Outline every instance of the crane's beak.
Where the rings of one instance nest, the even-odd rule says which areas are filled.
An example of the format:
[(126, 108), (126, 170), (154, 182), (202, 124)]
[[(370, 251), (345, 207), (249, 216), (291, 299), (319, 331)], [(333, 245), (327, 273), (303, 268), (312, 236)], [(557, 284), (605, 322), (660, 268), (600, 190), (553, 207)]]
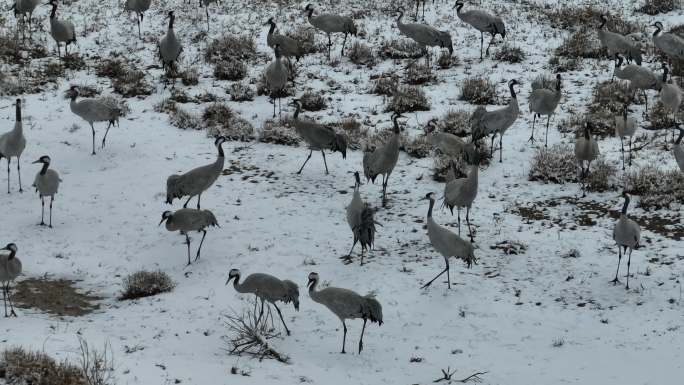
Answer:
[(38, 160), (37, 160), (31, 163), (34, 164), (42, 163), (40, 159)]
[(313, 279), (309, 279), (307, 285), (307, 286), (310, 290), (312, 286), (315, 281)]
[(162, 226), (160, 225), (165, 222), (167, 218), (162, 218), (162, 220), (160, 221), (158, 226)]

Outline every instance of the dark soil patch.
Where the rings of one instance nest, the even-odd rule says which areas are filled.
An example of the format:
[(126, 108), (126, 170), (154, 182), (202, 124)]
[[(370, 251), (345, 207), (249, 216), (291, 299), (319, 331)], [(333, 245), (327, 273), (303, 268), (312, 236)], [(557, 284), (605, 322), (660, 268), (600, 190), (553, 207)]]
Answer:
[(25, 309), (36, 309), (49, 314), (60, 316), (82, 316), (91, 313), (101, 307), (95, 302), (103, 299), (88, 292), (82, 294), (76, 290), (75, 281), (64, 279), (34, 278), (28, 278), (28, 279), (18, 282), (16, 286), (16, 291), (13, 297), (17, 307)]

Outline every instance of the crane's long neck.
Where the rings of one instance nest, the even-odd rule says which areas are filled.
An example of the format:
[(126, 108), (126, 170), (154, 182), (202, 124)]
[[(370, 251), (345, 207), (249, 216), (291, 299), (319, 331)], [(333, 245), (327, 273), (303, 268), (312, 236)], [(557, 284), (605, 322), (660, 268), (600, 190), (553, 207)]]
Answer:
[(318, 283), (318, 279), (317, 279), (313, 281), (313, 282), (309, 287), (309, 293), (311, 298), (316, 302), (320, 302), (319, 299), (319, 295), (318, 297), (319, 292), (316, 290)]
[(16, 251), (14, 250), (10, 250), (10, 253), (8, 257), (8, 261), (14, 259), (16, 255)]
[(463, 3), (458, 3), (456, 6), (457, 15), (460, 17), (461, 15), (462, 9), (464, 5)]
[(43, 165), (40, 172), (40, 175), (45, 175), (49, 167), (49, 163), (43, 163)]
[(56, 2), (52, 4), (52, 9), (50, 15), (50, 19), (55, 19), (56, 15), (57, 8), (58, 6)]
[(397, 117), (394, 117), (393, 121), (394, 127), (393, 125), (393, 130), (394, 134), (398, 136), (400, 133), (400, 127), (397, 120)]
[(172, 13), (169, 17), (169, 18), (168, 30), (173, 30), (174, 21), (175, 17)]
[(630, 202), (630, 199), (628, 195), (625, 195), (625, 201), (622, 208), (621, 215), (624, 216), (627, 214), (627, 210)]
[(473, 183), (477, 183), (479, 176), (479, 166), (476, 161), (474, 165), (473, 163), (471, 166), (471, 170), (469, 176), (471, 180)]
[(404, 14), (403, 10), (399, 10), (399, 16), (397, 17), (397, 21), (396, 21), (398, 26), (403, 27), (404, 23), (403, 24), (402, 19)]
[(245, 289), (242, 284), (239, 283), (240, 277), (240, 275), (237, 275), (234, 280), (233, 285), (236, 291), (240, 293), (248, 293), (248, 290)]
[(676, 145), (680, 145), (684, 136), (684, 129), (681, 129), (680, 127), (679, 132), (680, 130), (679, 135), (676, 141), (675, 142)]
[(597, 28), (600, 30), (602, 30), (604, 27), (606, 23), (607, 19), (603, 17), (601, 19), (602, 21), (599, 27)]
[(297, 102), (296, 107), (293, 117), (294, 120), (297, 120), (300, 112), (301, 107), (299, 103), (298, 104)]
[(306, 11), (308, 11), (307, 18), (310, 22), (311, 17), (312, 19), (313, 12), (313, 8), (310, 8)]
[(655, 37), (659, 35), (661, 31), (661, 29), (659, 25), (656, 25), (655, 27), (656, 29), (653, 34), (653, 37)]
[(276, 26), (275, 22), (270, 22), (269, 25), (270, 23), (270, 28), (268, 32), (269, 35), (273, 35), (274, 31), (276, 27)]
[(509, 87), (510, 92), (512, 100), (517, 98), (517, 96), (514, 89), (514, 84), (510, 84)]
[(18, 102), (16, 106), (16, 120), (14, 128), (15, 133), (22, 133), (23, 131), (21, 108), (20, 102)]
[(668, 74), (669, 70), (667, 66), (664, 66), (663, 69), (663, 77), (662, 79), (663, 83), (667, 83)]
[(222, 147), (223, 143), (221, 143), (217, 146), (218, 148), (218, 158), (223, 158), (225, 157), (223, 148)]
[(584, 132), (584, 136), (586, 140), (590, 140), (590, 132), (589, 127), (586, 127), (585, 125)]
[(435, 201), (433, 200), (435, 199), (430, 198), (430, 200), (428, 212), (427, 216), (428, 218), (432, 218), (432, 213)]

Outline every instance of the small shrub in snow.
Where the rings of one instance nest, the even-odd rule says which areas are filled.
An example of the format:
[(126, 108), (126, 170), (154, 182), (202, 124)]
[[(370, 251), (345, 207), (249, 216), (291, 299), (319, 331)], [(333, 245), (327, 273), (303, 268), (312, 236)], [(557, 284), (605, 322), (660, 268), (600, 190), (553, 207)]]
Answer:
[(607, 53), (605, 49), (601, 47), (600, 43), (596, 34), (591, 32), (587, 29), (580, 29), (565, 39), (555, 51), (555, 55), (558, 56), (572, 58), (589, 58), (596, 59), (605, 57)]
[(460, 64), (460, 61), (458, 57), (449, 53), (448, 51), (444, 50), (443, 49), (437, 61), (437, 65), (442, 69), (447, 69)]
[(111, 385), (115, 384), (115, 380), (113, 376), (114, 368), (114, 363), (111, 346), (107, 341), (102, 350), (91, 349), (88, 343), (83, 337), (79, 336), (78, 338), (80, 346), (80, 369), (84, 376), (88, 385)]
[(419, 88), (415, 86), (400, 86), (395, 92), (386, 110), (388, 112), (392, 111), (398, 113), (421, 111), (426, 111), (430, 110), (430, 105), (428, 100), (423, 91)]
[[(48, 53), (47, 47), (43, 45), (36, 39), (23, 39), (19, 36), (9, 32), (10, 28), (4, 28), (0, 33), (0, 62), (16, 65), (20, 65), (31, 62), (34, 59), (41, 59), (47, 57)], [(11, 31), (15, 31), (13, 27)]]
[[(648, 114), (653, 129), (669, 129), (673, 127), (675, 123), (672, 113), (663, 105), (662, 101), (658, 100), (655, 104), (655, 106), (651, 107)], [(677, 121), (681, 121), (681, 117), (681, 113), (677, 115), (680, 115)]]
[(198, 84), (199, 82), (199, 75), (197, 69), (193, 67), (184, 70), (179, 74), (181, 78), (182, 84), (185, 86), (194, 86)]
[(62, 64), (65, 69), (76, 71), (81, 70), (86, 68), (86, 64), (83, 58), (77, 53), (70, 53), (62, 57)]
[[(98, 87), (85, 84), (78, 84), (72, 83), (68, 86), (77, 86), (79, 93), (79, 97), (86, 98), (91, 98), (99, 96), (101, 94), (102, 90)], [(64, 93), (64, 99), (71, 99), (71, 94), (70, 90)]]
[(399, 78), (394, 74), (383, 74), (374, 81), (373, 86), (372, 93), (378, 95), (392, 96), (396, 91), (399, 85)]
[(246, 76), (247, 72), (247, 67), (243, 62), (238, 60), (229, 59), (227, 60), (221, 60), (217, 61), (214, 65), (214, 77), (219, 80), (226, 80), (231, 81), (242, 80)]
[(381, 57), (392, 59), (416, 59), (422, 57), (425, 53), (421, 46), (416, 43), (412, 40), (401, 38), (382, 42), (379, 52)]
[(369, 143), (368, 131), (359, 121), (352, 117), (343, 119), (334, 126), (339, 128), (338, 132), (341, 131), (346, 135), (349, 149), (358, 150), (367, 147), (368, 141)]
[(123, 290), (119, 298), (121, 300), (127, 300), (140, 298), (157, 295), (158, 294), (172, 291), (175, 285), (169, 275), (161, 271), (138, 271), (124, 278), (123, 283)]
[(82, 370), (78, 366), (65, 362), (58, 362), (43, 352), (35, 351), (28, 351), (19, 347), (5, 349), (0, 357), (0, 379), (4, 380), (7, 384), (38, 384), (61, 385), (89, 385)]
[(287, 118), (279, 121), (273, 120), (266, 120), (263, 125), (261, 133), (258, 139), (260, 142), (267, 143), (291, 146), (298, 146), (301, 140), (299, 136), (292, 127), (291, 123)]
[(617, 178), (617, 168), (606, 160), (603, 156), (599, 156), (599, 158), (593, 162), (591, 164), (589, 173), (584, 181), (587, 191), (596, 192), (614, 191), (618, 189), (619, 181)]
[[(553, 27), (564, 29), (570, 29), (593, 28), (600, 23), (600, 16), (605, 13), (605, 10), (600, 8), (589, 5), (581, 7), (571, 6), (554, 6), (545, 8), (541, 11)], [(641, 28), (637, 23), (628, 21), (613, 13), (608, 15), (607, 29), (624, 35), (636, 32), (640, 32)]]
[(356, 41), (352, 45), (348, 51), (347, 55), (352, 62), (356, 64), (372, 66), (375, 62), (375, 58), (371, 49), (369, 46), (363, 43)]
[(494, 58), (499, 61), (504, 61), (510, 63), (520, 63), (525, 60), (526, 55), (524, 51), (520, 48), (511, 46), (506, 43), (494, 54)]
[(594, 88), (593, 93), (592, 101), (589, 107), (589, 111), (592, 112), (606, 111), (616, 115), (621, 114), (625, 105), (628, 105), (634, 102), (633, 93), (630, 89), (628, 81), (616, 80), (612, 82), (606, 81), (600, 83)]
[(307, 91), (299, 97), (302, 107), (302, 109), (308, 111), (319, 111), (327, 108), (327, 104), (325, 99), (320, 93), (316, 92)]
[(424, 158), (429, 156), (431, 152), (432, 147), (425, 135), (419, 135), (412, 138), (402, 137), (402, 147), (405, 152), (410, 156), (416, 158)]
[(448, 110), (442, 118), (437, 122), (438, 129), (443, 132), (449, 133), (461, 137), (469, 137), (472, 131), (469, 120), (471, 114), (463, 110)]
[(643, 5), (636, 10), (639, 12), (644, 13), (650, 15), (655, 15), (663, 13), (667, 13), (676, 10), (680, 5), (680, 0), (645, 0)]
[(241, 83), (235, 83), (230, 86), (229, 91), (231, 98), (232, 101), (242, 102), (245, 101), (254, 101), (254, 92), (252, 88), (248, 85)]
[(120, 59), (115, 58), (113, 59), (104, 59), (97, 62), (95, 69), (97, 77), (105, 77), (113, 79), (123, 76), (127, 71), (127, 65)]
[(554, 72), (561, 73), (579, 70), (582, 65), (582, 60), (578, 58), (569, 58), (556, 56), (552, 56), (549, 60), (549, 64)]
[(313, 29), (305, 25), (303, 25), (298, 27), (292, 31), (286, 33), (286, 35), (298, 41), (302, 50), (303, 54), (310, 54), (314, 53), (323, 52), (328, 49), (323, 45), (319, 44), (315, 44), (315, 34)]
[(190, 96), (183, 90), (181, 89), (177, 89), (173, 88), (172, 90), (171, 88), (171, 95), (169, 99), (177, 103), (189, 103), (191, 100)]
[(227, 105), (220, 103), (214, 103), (206, 107), (202, 115), (202, 119), (205, 125), (208, 129), (209, 136), (216, 136), (221, 135), (231, 140), (248, 141), (254, 139), (254, 130), (252, 126), (249, 122), (235, 114)]
[(630, 186), (627, 190), (633, 194), (641, 196), (637, 206), (647, 209), (655, 209), (670, 208), (671, 204), (684, 202), (684, 174), (678, 169), (663, 171), (654, 166), (649, 165), (638, 169), (627, 174), (627, 181), (626, 186)]
[(435, 79), (433, 75), (431, 70), (423, 64), (421, 64), (415, 61), (406, 67), (405, 78), (405, 83), (413, 85), (420, 85), (428, 83)]
[(496, 103), (496, 91), (494, 86), (487, 78), (479, 77), (472, 77), (464, 80), (461, 89), (461, 99), (469, 102), (473, 104), (483, 105)]
[(249, 307), (240, 314), (235, 313), (225, 317), (229, 334), (226, 338), (228, 345), (228, 352), (233, 355), (246, 355), (261, 359), (268, 358), (272, 358), (284, 363), (289, 362), (289, 358), (275, 350), (267, 341), (279, 335), (274, 327), (272, 321), (274, 316), (271, 312), (271, 308), (269, 304), (261, 315), (256, 306)]
[(256, 59), (256, 44), (253, 38), (248, 36), (239, 36), (228, 34), (224, 35), (212, 41), (206, 48), (204, 52), (205, 61), (212, 64), (216, 64), (222, 61), (250, 61)]
[(189, 112), (174, 103), (173, 108), (169, 113), (169, 119), (171, 124), (176, 127), (182, 129), (192, 129), (197, 130), (202, 129), (202, 122), (200, 118), (195, 113)]
[(574, 148), (568, 145), (562, 144), (556, 144), (549, 148), (538, 148), (533, 158), (528, 176), (529, 181), (539, 181), (547, 183), (552, 183), (561, 184), (575, 182), (577, 177), (577, 168), (574, 153)]
[(562, 347), (565, 343), (564, 339), (561, 337), (559, 338), (557, 338), (553, 341), (552, 346), (557, 348)]
[(125, 97), (131, 97), (152, 95), (152, 88), (149, 83), (145, 80), (145, 76), (144, 72), (130, 68), (128, 68), (125, 73), (113, 79), (113, 88), (115, 92)]

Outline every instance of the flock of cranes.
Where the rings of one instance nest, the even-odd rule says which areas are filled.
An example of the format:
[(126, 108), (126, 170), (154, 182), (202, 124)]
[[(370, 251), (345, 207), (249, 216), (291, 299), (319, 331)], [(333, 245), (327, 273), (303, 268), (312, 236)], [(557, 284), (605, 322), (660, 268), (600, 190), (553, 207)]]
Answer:
[[(473, 132), (469, 142), (450, 134), (437, 131), (437, 120), (429, 120), (425, 130), (431, 144), (453, 158), (462, 156), (470, 166), (465, 178), (450, 178), (444, 186), (444, 205), (452, 212), (457, 208), (458, 234), (436, 222), (432, 216), (437, 195), (428, 192), (427, 233), (430, 244), (445, 260), (445, 269), (421, 287), (425, 289), (446, 272), (450, 289), (450, 257), (461, 259), (469, 267), (477, 263), (470, 214), (478, 194), (480, 157), (475, 146), (479, 139), (491, 136), (490, 151), (493, 155), (495, 137), (499, 135), (499, 162), (502, 162), (502, 137), (521, 115), (515, 87), (522, 85), (516, 78), (507, 82), (511, 98), (505, 107), (489, 111), (483, 107), (476, 109), (471, 118)], [(202, 232), (202, 237), (195, 256), (195, 262), (200, 258), (202, 246), (209, 228), (219, 226), (219, 221), (211, 211), (200, 207), (201, 197), (216, 181), (223, 171), (225, 156), (222, 145), (227, 139), (219, 136), (214, 143), (218, 153), (215, 162), (167, 178), (166, 203), (173, 204), (174, 200), (188, 198), (181, 209), (164, 211), (160, 222), (171, 232), (178, 232), (186, 237), (188, 265), (192, 264), (189, 232)], [(642, 65), (641, 49), (628, 37), (605, 30), (607, 16), (603, 15), (598, 30), (599, 39), (615, 62), (614, 77), (627, 80), (634, 91), (658, 90), (661, 101), (675, 118), (682, 101), (682, 92), (668, 75), (668, 65), (664, 62), (662, 79)], [(348, 289), (329, 287), (318, 290), (319, 276), (314, 272), (309, 274), (307, 287), (312, 300), (325, 306), (341, 320), (343, 328), (342, 354), (345, 350), (347, 328), (345, 320), (363, 319), (363, 327), (358, 346), (359, 354), (363, 348), (363, 337), (367, 321), (383, 324), (382, 305), (372, 295), (362, 296)], [(275, 59), (264, 68), (264, 75), (273, 100), (273, 116), (292, 74), (291, 59), (299, 60), (304, 54), (299, 42), (277, 32), (275, 20), (271, 18), (264, 24), (269, 27), (266, 44), (273, 49)], [(232, 281), (236, 292), (253, 294), (262, 302), (262, 311), (266, 302), (274, 306), (288, 335), (289, 331), (277, 302), (292, 303), (299, 311), (299, 290), (297, 284), (262, 273), (252, 274), (242, 280), (239, 269), (230, 269), (226, 285)], [(382, 179), (382, 205), (386, 207), (389, 178), (398, 166), (402, 114), (393, 114), (391, 119), (393, 131), (385, 142), (364, 154), (361, 166), (365, 180), (374, 183), (379, 175)], [(340, 152), (346, 160), (347, 138), (329, 127), (300, 116), (302, 103), (296, 98), (290, 102), (294, 107), (293, 128), (308, 146), (309, 154), (297, 173), (301, 173), (314, 151), (321, 151), (326, 174), (329, 173), (325, 151)], [(354, 192), (346, 211), (346, 219), (353, 236), (349, 259), (357, 243), (361, 244), (361, 265), (365, 253), (373, 247), (376, 234), (376, 210), (361, 197), (361, 174), (356, 171)], [(71, 111), (89, 124), (92, 131), (92, 154), (96, 155), (94, 123), (108, 122), (102, 141), (103, 149), (110, 127), (118, 124), (122, 110), (103, 98), (79, 98), (79, 88), (74, 86), (68, 90)], [(458, 0), (454, 6), (458, 18), (480, 32), (480, 59), (487, 55), (496, 35), (506, 38), (506, 28), (502, 18), (480, 10), (463, 10), (464, 3)], [(447, 49), (452, 56), (454, 48), (451, 34), (425, 24), (402, 22), (405, 10), (398, 8), (396, 22), (399, 33), (413, 40), (425, 50), (426, 62), (430, 65), (429, 46)], [(529, 111), (533, 114), (530, 141), (534, 142), (534, 128), (538, 117), (547, 116), (545, 145), (548, 145), (549, 123), (561, 101), (562, 79), (559, 73), (552, 88), (534, 84), (528, 100)], [(327, 35), (327, 56), (331, 56), (332, 34), (343, 33), (342, 55), (349, 35), (357, 35), (357, 27), (352, 18), (331, 14), (314, 14), (314, 5), (308, 4), (303, 10), (310, 25)], [(613, 282), (617, 283), (622, 254), (628, 252), (627, 289), (632, 251), (640, 245), (640, 227), (626, 215), (630, 199), (625, 191), (622, 212), (612, 234), (619, 250), (618, 269)], [(22, 126), (21, 100), (17, 98), (15, 128), (0, 137), (0, 159), (6, 158), (8, 166), (8, 194), (10, 190), (10, 162), (16, 157), (21, 192), (20, 159), (26, 144)], [(33, 184), (41, 199), (42, 210), (41, 225), (45, 225), (45, 198), (50, 198), (48, 227), (52, 227), (52, 204), (61, 182), (58, 172), (50, 168), (51, 160), (46, 154), (33, 163), (43, 164)], [(10, 284), (21, 272), (21, 263), (17, 256), (17, 246), (11, 242), (0, 252), (0, 276), (6, 315), (16, 316), (10, 296)], [(175, 13), (169, 10), (167, 31), (158, 44), (159, 58), (165, 70), (174, 72), (183, 47), (174, 30)], [(575, 144), (575, 153), (582, 178), (586, 178), (599, 153), (598, 142), (592, 136), (592, 122), (587, 122)], [(70, 44), (77, 40), (73, 23), (57, 18), (57, 0), (51, 0), (50, 31), (61, 57), (60, 44), (64, 44), (65, 55)], [(684, 58), (684, 40), (670, 33), (663, 33), (662, 23), (656, 22), (653, 45), (671, 58)], [(624, 138), (629, 138), (629, 162), (631, 166), (631, 142), (639, 125), (624, 106), (623, 113), (615, 117), (615, 133), (621, 139), (624, 166)], [(136, 14), (139, 37), (141, 33), (140, 25), (151, 4), (151, 0), (126, 0), (125, 10)], [(16, 0), (12, 8), (18, 18), (27, 19), (30, 30), (32, 14), (39, 2), (35, 0)], [(678, 165), (684, 172), (684, 129), (680, 129), (673, 152)], [(461, 236), (461, 211), (464, 207), (469, 240)], [(197, 198), (197, 209), (187, 207), (193, 197)], [(488, 46), (484, 48), (484, 34), (492, 35)], [(212, 0), (200, 0), (200, 6), (208, 7)], [(416, 19), (420, 2), (416, 1)]]

